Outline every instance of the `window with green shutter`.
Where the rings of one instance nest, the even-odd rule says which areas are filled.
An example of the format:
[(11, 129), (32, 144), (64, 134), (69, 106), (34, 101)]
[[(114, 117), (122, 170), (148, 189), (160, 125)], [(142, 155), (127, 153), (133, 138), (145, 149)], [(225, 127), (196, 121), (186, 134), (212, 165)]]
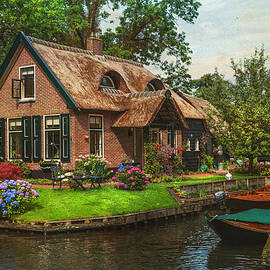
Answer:
[(28, 117), (22, 117), (22, 142), (23, 152), (23, 160), (28, 162), (31, 161), (31, 117), (27, 116)]
[(60, 126), (61, 134), (60, 138), (61, 144), (60, 150), (61, 148), (61, 161), (65, 162), (69, 162), (70, 160), (70, 115), (68, 114), (61, 114), (60, 117)]
[(39, 116), (33, 116), (32, 119), (32, 128), (33, 146), (33, 160), (35, 161), (39, 161), (41, 158), (41, 117)]
[(5, 157), (5, 120), (4, 118), (0, 118), (0, 159), (4, 159)]

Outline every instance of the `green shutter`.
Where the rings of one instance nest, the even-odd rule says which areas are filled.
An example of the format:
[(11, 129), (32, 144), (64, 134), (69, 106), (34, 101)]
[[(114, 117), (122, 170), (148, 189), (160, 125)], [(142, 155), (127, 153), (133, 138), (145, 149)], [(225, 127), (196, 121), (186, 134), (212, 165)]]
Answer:
[(0, 120), (0, 159), (5, 158), (5, 120), (6, 119), (2, 118)]
[(41, 157), (41, 117), (39, 116), (33, 116), (32, 119), (32, 127), (33, 145), (33, 160), (37, 162), (38, 161), (40, 161)]
[(60, 119), (60, 127), (61, 134), (60, 139), (61, 147), (60, 145), (61, 153), (61, 161), (65, 162), (69, 162), (70, 160), (70, 115), (68, 114), (61, 114)]
[(31, 160), (31, 117), (22, 117), (22, 137), (23, 155), (23, 160), (27, 162), (30, 162)]

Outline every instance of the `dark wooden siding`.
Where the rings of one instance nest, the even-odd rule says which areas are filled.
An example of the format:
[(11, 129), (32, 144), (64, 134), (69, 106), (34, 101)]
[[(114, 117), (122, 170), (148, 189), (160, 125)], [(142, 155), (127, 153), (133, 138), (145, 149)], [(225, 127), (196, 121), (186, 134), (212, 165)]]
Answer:
[[(185, 166), (185, 170), (197, 171), (198, 170), (200, 165), (199, 163), (199, 159), (200, 151), (195, 151), (195, 143), (196, 139), (199, 139), (202, 134), (206, 132), (203, 122), (203, 120), (197, 119), (186, 119), (190, 128), (188, 130), (184, 131), (183, 132), (183, 143), (185, 143), (189, 138), (190, 140), (190, 151), (185, 151), (183, 154), (183, 161)], [(212, 151), (211, 150), (211, 139), (208, 145), (208, 152)]]

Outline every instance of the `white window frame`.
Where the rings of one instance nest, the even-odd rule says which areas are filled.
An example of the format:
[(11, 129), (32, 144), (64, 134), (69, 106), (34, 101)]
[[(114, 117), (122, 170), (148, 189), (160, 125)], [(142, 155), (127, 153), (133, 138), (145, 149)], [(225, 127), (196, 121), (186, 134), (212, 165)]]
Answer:
[[(174, 144), (174, 148), (177, 147), (178, 147), (178, 134), (177, 130), (174, 130), (175, 141)], [(167, 133), (168, 138), (170, 136), (171, 136), (170, 132), (171, 134), (171, 130), (168, 130)]]
[(149, 84), (150, 88), (154, 89), (152, 90), (148, 90), (149, 92), (153, 92), (157, 91), (155, 86), (150, 82), (146, 85), (148, 86)]
[(187, 138), (186, 145), (187, 146), (189, 147), (185, 150), (187, 151), (191, 151), (191, 142), (190, 138)]
[(24, 102), (31, 101), (35, 101), (36, 99), (36, 66), (34, 65), (30, 65), (26, 66), (20, 66), (19, 69), (19, 78), (21, 81), (21, 69), (33, 67), (34, 77), (34, 97), (29, 98), (25, 98), (24, 95), (26, 93), (21, 92), (21, 97), (20, 101)]
[[(90, 126), (90, 118), (91, 116), (95, 117), (97, 116), (101, 117), (102, 123), (102, 157), (104, 157), (104, 115), (100, 114), (88, 114), (88, 126), (89, 142), (89, 155), (91, 155), (90, 146), (91, 148), (91, 138), (90, 131), (91, 133)], [(91, 129), (94, 130), (96, 129)], [(99, 129), (98, 130), (99, 132)]]
[(100, 83), (100, 87), (112, 88), (115, 89), (115, 84), (112, 78), (108, 75), (104, 75), (104, 77), (103, 75), (101, 81), (102, 83), (102, 79), (105, 78), (109, 79), (113, 86), (112, 87), (106, 86), (105, 86)]
[[(9, 161), (18, 160), (22, 160), (22, 158), (18, 159), (11, 158), (10, 155), (10, 141), (9, 137), (10, 133), (9, 126), (10, 120), (21, 119), (21, 122), (23, 126), (22, 117), (14, 117), (12, 118), (7, 118), (7, 141), (8, 159)], [(19, 131), (16, 132), (19, 132), (23, 133), (23, 130)], [(22, 150), (22, 157), (24, 153), (23, 152)], [(15, 132), (17, 131), (13, 132), (11, 133), (17, 133)]]
[[(51, 114), (47, 115), (43, 115), (43, 157), (44, 161), (48, 161), (52, 160), (59, 161), (57, 162), (61, 161), (61, 122), (60, 124), (61, 120), (60, 114)], [(46, 158), (46, 117), (50, 117), (51, 116), (59, 116), (59, 122), (60, 128), (59, 126), (60, 142), (60, 156), (57, 160), (57, 158), (49, 158), (51, 159)]]
[(199, 153), (200, 149), (200, 143), (198, 138), (196, 138), (195, 141), (195, 151), (198, 151)]

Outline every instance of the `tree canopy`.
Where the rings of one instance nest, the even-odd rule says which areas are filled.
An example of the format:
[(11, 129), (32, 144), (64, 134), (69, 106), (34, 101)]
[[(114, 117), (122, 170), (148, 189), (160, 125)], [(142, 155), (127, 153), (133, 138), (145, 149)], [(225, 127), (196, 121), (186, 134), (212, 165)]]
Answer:
[(214, 74), (206, 74), (200, 79), (193, 82), (195, 87), (195, 94), (208, 100), (213, 104), (218, 112), (218, 119), (213, 120), (213, 112), (209, 112), (209, 116), (211, 121), (214, 134), (218, 140), (228, 152), (241, 157), (248, 157), (252, 160), (256, 157), (266, 155), (270, 155), (270, 71), (266, 64), (267, 59), (263, 48), (260, 50), (255, 50), (254, 54), (249, 58), (245, 58), (237, 62), (231, 59), (232, 68), (234, 72), (234, 83), (226, 81), (223, 76), (216, 71)]
[[(190, 79), (187, 68), (191, 61), (189, 44), (185, 40), (185, 33), (180, 31), (177, 22), (181, 19), (186, 22), (193, 24), (198, 15), (199, 2), (194, 0), (73, 0), (1, 0), (0, 5), (0, 62), (1, 62), (19, 31), (23, 31), (27, 35), (63, 44), (85, 48), (87, 38), (93, 32), (100, 32), (100, 21), (109, 18), (110, 13), (116, 12), (120, 13), (119, 24), (115, 27), (113, 19), (110, 22), (111, 28), (105, 29), (101, 35), (104, 41), (104, 53), (122, 58), (130, 59), (154, 66), (160, 70), (161, 76), (173, 89), (178, 90), (188, 91)], [(164, 55), (170, 56), (170, 62)]]

